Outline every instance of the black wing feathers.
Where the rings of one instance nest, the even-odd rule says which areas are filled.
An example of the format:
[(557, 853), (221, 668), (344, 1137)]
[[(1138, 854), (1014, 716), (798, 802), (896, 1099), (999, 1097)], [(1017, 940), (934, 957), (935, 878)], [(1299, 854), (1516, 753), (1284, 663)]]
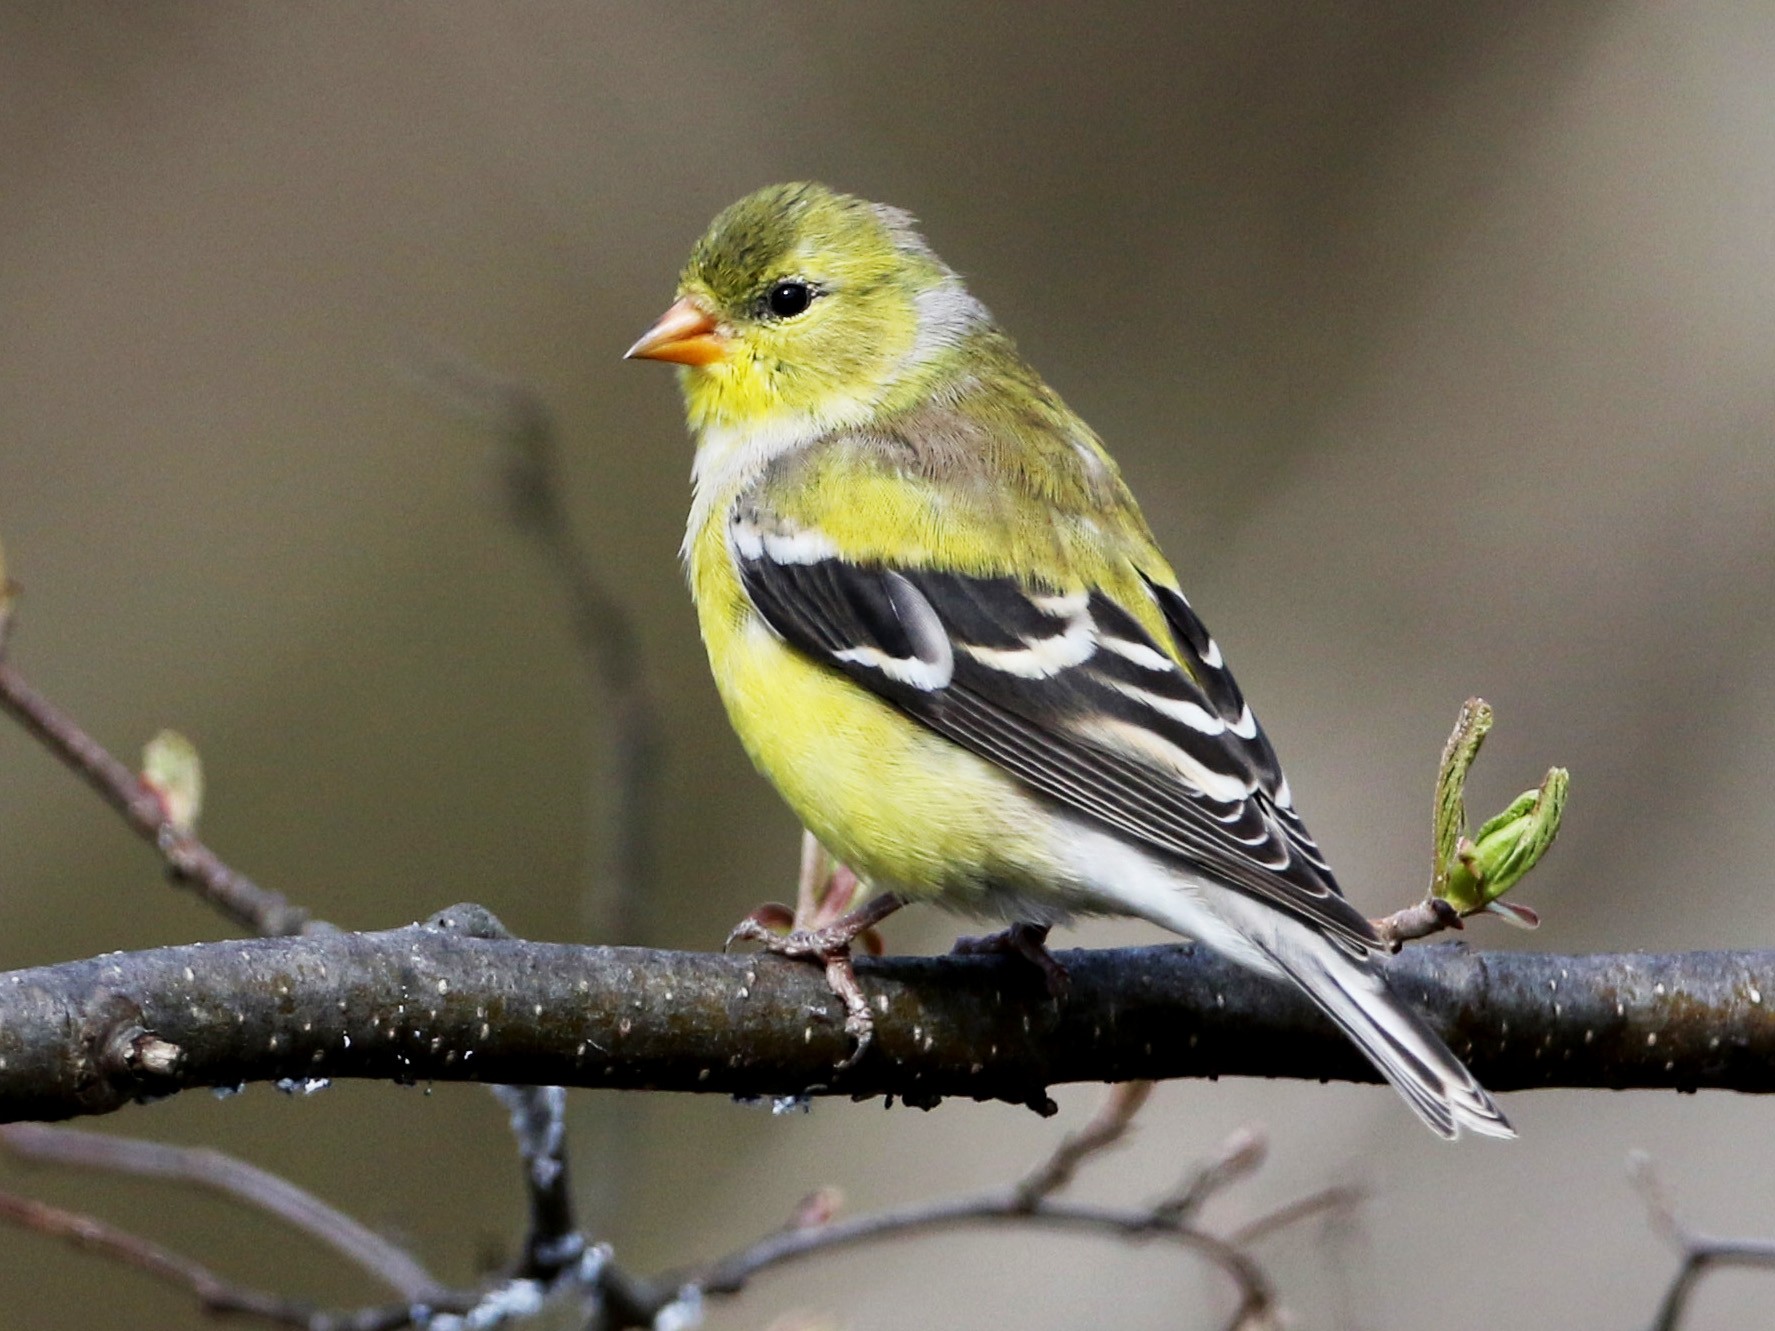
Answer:
[(1366, 952), (1376, 941), (1365, 919), (1347, 904), (1291, 802), (1275, 757), (1201, 622), (1178, 592), (1149, 583), (1188, 670), (1180, 669), (1131, 613), (1101, 593), (1047, 594), (1012, 579), (854, 564), (812, 545), (776, 546), (764, 535), (764, 514), (736, 513), (731, 543), (744, 589), (764, 621), (787, 642), (843, 671), (917, 720), (996, 764), (1061, 804), (1317, 926), (1353, 952)]

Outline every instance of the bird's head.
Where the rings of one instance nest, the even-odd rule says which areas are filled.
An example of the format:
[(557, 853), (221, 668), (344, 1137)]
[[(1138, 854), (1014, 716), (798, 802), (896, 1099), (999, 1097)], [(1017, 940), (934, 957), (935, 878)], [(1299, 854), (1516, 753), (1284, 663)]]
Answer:
[(626, 355), (678, 363), (692, 428), (780, 425), (827, 428), (851, 424), (924, 393), (948, 367), (948, 353), (989, 320), (986, 312), (919, 236), (909, 215), (810, 183), (793, 183), (761, 189), (723, 210), (697, 244), (679, 282), (677, 301)]

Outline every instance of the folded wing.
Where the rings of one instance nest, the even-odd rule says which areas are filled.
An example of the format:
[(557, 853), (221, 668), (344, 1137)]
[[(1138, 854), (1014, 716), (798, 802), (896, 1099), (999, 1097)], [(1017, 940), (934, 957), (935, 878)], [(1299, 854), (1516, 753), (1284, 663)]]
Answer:
[(847, 561), (817, 530), (798, 527), (753, 504), (742, 504), (730, 519), (730, 545), (744, 589), (760, 616), (785, 641), (841, 671), (931, 729), (993, 762), (1060, 804), (1314, 926), (1351, 954), (1364, 955), (1378, 945), (1369, 923), (1343, 899), (1327, 865), (1296, 812), (1275, 755), (1200, 620), (1177, 590), (1143, 578), (1169, 629), (1170, 642), (1159, 643), (1128, 609), (1096, 587), (1040, 589), (1012, 579)]

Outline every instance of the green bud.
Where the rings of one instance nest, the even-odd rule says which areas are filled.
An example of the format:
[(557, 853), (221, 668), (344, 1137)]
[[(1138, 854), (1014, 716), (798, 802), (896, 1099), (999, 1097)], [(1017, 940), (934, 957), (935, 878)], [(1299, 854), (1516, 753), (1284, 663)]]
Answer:
[(1529, 929), (1539, 924), (1538, 916), (1526, 906), (1506, 905), (1498, 900), (1537, 864), (1556, 839), (1569, 787), (1569, 775), (1565, 768), (1552, 768), (1537, 789), (1524, 792), (1501, 813), (1484, 823), (1474, 839), (1463, 838), (1449, 867), (1441, 896), (1465, 915), (1486, 910)]
[(1457, 853), (1467, 828), (1464, 792), (1468, 772), (1493, 724), (1495, 712), (1483, 699), (1474, 697), (1464, 703), (1442, 755), (1435, 794), (1434, 845), (1431, 897), (1446, 897), (1449, 872), (1457, 863)]
[(164, 729), (152, 738), (144, 749), (141, 779), (159, 798), (169, 823), (182, 835), (192, 835), (201, 809), (203, 794), (203, 778), (201, 760), (193, 743), (179, 732)]
[(1491, 707), (1476, 697), (1466, 702), (1443, 754), (1436, 790), (1435, 859), (1430, 896), (1446, 902), (1463, 916), (1486, 911), (1524, 928), (1536, 928), (1540, 918), (1531, 908), (1499, 900), (1536, 865), (1556, 839), (1569, 787), (1569, 773), (1563, 768), (1550, 769), (1539, 788), (1522, 793), (1505, 810), (1485, 822), (1474, 836), (1468, 836), (1464, 792), (1468, 771), (1495, 719)]

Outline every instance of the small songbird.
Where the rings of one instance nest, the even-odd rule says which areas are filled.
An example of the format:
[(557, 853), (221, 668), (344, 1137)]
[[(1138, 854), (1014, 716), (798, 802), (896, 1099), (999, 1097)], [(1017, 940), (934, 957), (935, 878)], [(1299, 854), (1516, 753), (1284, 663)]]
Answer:
[[(1075, 915), (1132, 915), (1193, 938), (1256, 971), (1297, 984), (1358, 1046), (1435, 1132), (1514, 1136), (1497, 1104), (1423, 1020), (1388, 987), (1373, 926), (1346, 901), (1300, 816), (1272, 749), (1099, 438), (1039, 376), (903, 212), (802, 182), (765, 188), (726, 208), (694, 248), (673, 305), (627, 355), (677, 363), (696, 450), (684, 559), (715, 681), (742, 744), (818, 841), (880, 896), (833, 927), (780, 940), (779, 950), (830, 959), (897, 905), (926, 899), (964, 913), (1014, 920), (1013, 943), (1038, 949), (1046, 927)], [(851, 993), (852, 1029), (867, 1036), (867, 1011)]]

